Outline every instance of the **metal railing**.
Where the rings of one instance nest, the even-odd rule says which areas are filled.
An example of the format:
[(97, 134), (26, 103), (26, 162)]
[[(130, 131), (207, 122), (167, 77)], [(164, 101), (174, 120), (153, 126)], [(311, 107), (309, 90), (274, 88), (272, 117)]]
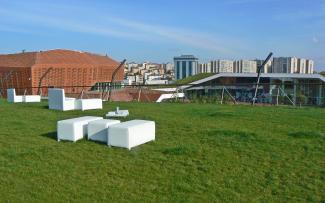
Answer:
[[(163, 91), (159, 91), (159, 89), (174, 89), (173, 93), (178, 92), (185, 93), (186, 97), (185, 101), (190, 102), (219, 103), (225, 103), (229, 102), (234, 103), (251, 103), (254, 97), (255, 83), (236, 83), (234, 84), (218, 84), (202, 85), (187, 87), (189, 86), (171, 84), (167, 85), (118, 85), (107, 88), (108, 87), (84, 86), (57, 86), (54, 88), (61, 88), (65, 89), (66, 96), (77, 98), (100, 98), (104, 100), (110, 100), (109, 95), (110, 91), (114, 101), (155, 101), (155, 98), (160, 94), (164, 93)], [(280, 84), (260, 83), (257, 93), (256, 104), (286, 105), (317, 106), (323, 106), (325, 103), (325, 83), (289, 83)], [(40, 94), (43, 98), (47, 98), (48, 89), (54, 87), (48, 86), (44, 86), (40, 87), (34, 87), (16, 88), (16, 95), (31, 95)], [(0, 89), (0, 97), (6, 97), (6, 89)], [(130, 99), (125, 99), (125, 95), (130, 95)]]

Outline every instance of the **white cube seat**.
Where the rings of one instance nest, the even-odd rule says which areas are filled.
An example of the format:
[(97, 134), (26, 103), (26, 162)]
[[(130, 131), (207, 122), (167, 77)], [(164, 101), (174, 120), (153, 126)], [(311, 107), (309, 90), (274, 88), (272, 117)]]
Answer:
[(71, 119), (63, 120), (57, 122), (57, 139), (58, 141), (62, 140), (66, 140), (75, 142), (81, 139), (85, 136), (86, 136), (87, 132), (88, 123), (92, 121), (104, 119), (102, 117), (98, 117), (86, 116), (84, 117), (75, 118)]
[(129, 121), (118, 124), (113, 125), (108, 128), (108, 145), (111, 146), (126, 148), (130, 150), (132, 148), (139, 145), (155, 140), (155, 122), (153, 121), (137, 120), (131, 120), (133, 121)]
[(89, 122), (88, 127), (88, 139), (90, 140), (107, 143), (108, 137), (108, 128), (113, 125), (120, 123), (120, 122), (121, 121), (117, 120), (101, 119), (103, 120), (98, 120)]
[(102, 104), (102, 100), (100, 99), (80, 99), (76, 100), (76, 109), (81, 109), (82, 111), (86, 110), (97, 109), (101, 109), (103, 108)]
[(41, 96), (37, 95), (25, 95), (24, 98), (24, 102), (28, 102), (26, 103), (33, 102), (40, 102), (41, 100)]

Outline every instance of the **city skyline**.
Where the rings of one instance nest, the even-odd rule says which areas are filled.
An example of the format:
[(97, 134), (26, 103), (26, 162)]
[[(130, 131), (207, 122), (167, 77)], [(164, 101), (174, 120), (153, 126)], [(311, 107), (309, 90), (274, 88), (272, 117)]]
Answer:
[(316, 71), (325, 70), (325, 57), (321, 53), (325, 48), (325, 2), (316, 0), (312, 3), (300, 0), (294, 2), (285, 2), (277, 0), (230, 0), (217, 2), (208, 0), (201, 2), (188, 0), (186, 6), (183, 1), (150, 1), (142, 0), (135, 2), (126, 0), (117, 2), (111, 1), (73, 1), (65, 2), (61, 0), (54, 3), (50, 1), (31, 1), (25, 2), (1, 0), (0, 17), (1, 44), (0, 53), (17, 53), (24, 49), (28, 51), (46, 50), (58, 48), (80, 50), (109, 55), (120, 60), (127, 58), (129, 62), (136, 61), (172, 62), (173, 57), (182, 54), (193, 54), (203, 61), (220, 58), (231, 59), (263, 59), (271, 50), (277, 56), (293, 56), (314, 59)]

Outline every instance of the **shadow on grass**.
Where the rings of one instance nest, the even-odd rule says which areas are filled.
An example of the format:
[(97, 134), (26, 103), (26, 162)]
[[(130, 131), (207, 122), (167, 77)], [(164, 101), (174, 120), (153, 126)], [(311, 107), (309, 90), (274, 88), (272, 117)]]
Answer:
[[(57, 141), (57, 132), (55, 131), (56, 132), (51, 132), (44, 134), (40, 135), (43, 137), (44, 137)], [(97, 141), (89, 140), (86, 138), (84, 138), (84, 140), (94, 143), (94, 144), (103, 145), (107, 146), (107, 144), (102, 142)]]
[(321, 138), (325, 139), (325, 134), (323, 133), (312, 131), (300, 131), (302, 132), (297, 132), (289, 133), (288, 136), (295, 138), (304, 138), (308, 139)]
[(215, 111), (217, 112), (212, 112), (208, 113), (208, 116), (211, 117), (219, 117), (226, 118), (224, 117), (230, 118), (236, 116), (232, 113), (226, 112), (221, 112)]
[(51, 132), (44, 134), (40, 135), (43, 137), (49, 138), (57, 141), (57, 132), (55, 131), (56, 132)]

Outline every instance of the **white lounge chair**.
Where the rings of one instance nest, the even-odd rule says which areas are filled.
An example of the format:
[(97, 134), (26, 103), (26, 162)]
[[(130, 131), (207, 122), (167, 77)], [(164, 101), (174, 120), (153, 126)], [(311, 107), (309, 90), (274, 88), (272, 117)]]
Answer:
[(19, 95), (16, 95), (15, 89), (7, 89), (7, 101), (12, 103), (16, 103), (23, 102), (24, 100), (23, 96), (21, 95), (17, 96)]
[(60, 110), (62, 111), (75, 110), (75, 98), (69, 98), (65, 97), (64, 89), (50, 88), (52, 89), (48, 89), (48, 97), (49, 109)]
[(64, 89), (52, 88), (50, 89), (49, 90), (48, 96), (49, 102), (49, 109), (60, 110), (64, 111), (73, 110), (83, 110), (98, 109), (102, 109), (102, 100), (100, 99), (81, 99), (69, 98), (65, 97), (65, 94)]
[(41, 97), (38, 95), (16, 95), (15, 89), (7, 89), (7, 101), (10, 102), (16, 103), (21, 102), (28, 102), (26, 103), (35, 102), (39, 102), (41, 101)]

